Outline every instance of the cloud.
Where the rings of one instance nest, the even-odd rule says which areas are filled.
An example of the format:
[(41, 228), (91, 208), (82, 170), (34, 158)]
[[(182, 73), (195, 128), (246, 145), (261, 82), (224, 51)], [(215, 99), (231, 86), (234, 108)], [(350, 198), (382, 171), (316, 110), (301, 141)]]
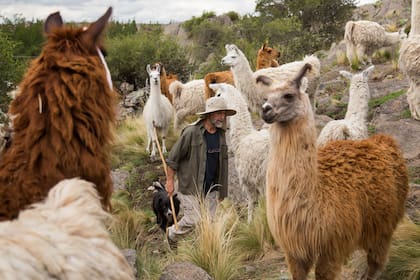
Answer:
[(255, 0), (208, 0), (204, 1), (178, 0), (174, 1), (160, 0), (113, 0), (109, 1), (97, 0), (84, 1), (78, 0), (69, 1), (55, 0), (16, 0), (12, 1), (4, 0), (0, 0), (0, 15), (7, 18), (12, 19), (16, 14), (29, 20), (36, 19), (44, 20), (51, 12), (60, 11), (64, 20), (80, 22), (83, 21), (95, 21), (111, 5), (114, 10), (112, 19), (125, 22), (133, 19), (138, 23), (167, 23), (188, 20), (194, 16), (199, 17), (205, 11), (211, 11), (219, 15), (230, 11), (234, 11), (241, 15), (254, 13), (255, 7)]

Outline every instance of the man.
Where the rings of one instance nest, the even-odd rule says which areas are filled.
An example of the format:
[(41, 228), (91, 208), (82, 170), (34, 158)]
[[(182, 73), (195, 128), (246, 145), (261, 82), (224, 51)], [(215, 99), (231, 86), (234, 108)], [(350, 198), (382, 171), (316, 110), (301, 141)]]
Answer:
[(222, 201), (227, 195), (228, 191), (228, 154), (224, 129), (226, 117), (236, 114), (236, 110), (228, 109), (224, 99), (220, 97), (211, 97), (206, 102), (206, 111), (197, 114), (200, 116), (199, 120), (183, 129), (180, 137), (172, 148), (167, 159), (168, 170), (167, 175), (166, 188), (169, 195), (174, 193), (175, 174), (178, 180), (178, 197), (181, 201), (181, 207), (183, 211), (183, 216), (178, 223), (178, 231), (174, 225), (168, 228), (168, 235), (169, 241), (176, 242), (178, 236), (186, 235), (200, 219), (200, 209), (199, 200), (200, 196), (205, 198), (210, 214), (214, 215), (218, 201)]

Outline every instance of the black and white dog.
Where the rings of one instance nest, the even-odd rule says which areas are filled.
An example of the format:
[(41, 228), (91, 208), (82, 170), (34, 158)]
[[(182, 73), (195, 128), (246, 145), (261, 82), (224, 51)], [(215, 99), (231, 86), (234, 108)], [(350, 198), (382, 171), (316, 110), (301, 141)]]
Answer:
[[(169, 197), (164, 185), (157, 181), (155, 181), (148, 189), (154, 191), (153, 198), (152, 207), (154, 212), (156, 216), (156, 222), (165, 233), (167, 228), (174, 224), (174, 214), (172, 211)], [(176, 194), (172, 196), (175, 210), (177, 217), (179, 213), (180, 201)]]

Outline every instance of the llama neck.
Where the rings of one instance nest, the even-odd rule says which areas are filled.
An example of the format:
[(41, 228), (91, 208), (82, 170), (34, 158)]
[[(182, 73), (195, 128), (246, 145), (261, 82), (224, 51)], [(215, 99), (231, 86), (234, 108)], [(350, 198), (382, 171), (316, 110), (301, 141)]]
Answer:
[(396, 44), (400, 42), (400, 36), (399, 32), (386, 32), (385, 35), (385, 39), (384, 46), (391, 46)]
[(270, 130), (270, 146), (269, 161), (267, 173), (267, 186), (272, 188), (274, 186), (277, 190), (270, 190), (278, 193), (280, 199), (284, 201), (296, 198), (296, 199), (312, 197), (315, 195), (317, 180), (317, 153), (316, 138), (317, 134), (313, 113), (306, 116), (289, 124), (285, 125), (277, 123), (271, 125)]
[(349, 101), (347, 111), (344, 119), (355, 121), (366, 121), (368, 114), (368, 104), (370, 97), (369, 89), (367, 83), (362, 81), (354, 83), (350, 86), (349, 95)]
[(414, 35), (419, 35), (420, 33), (420, 13), (418, 13), (418, 9), (420, 9), (420, 0), (412, 0), (411, 19), (411, 24), (410, 37)]
[(255, 80), (253, 76), (253, 73), (250, 66), (248, 61), (245, 56), (241, 53), (241, 59), (239, 63), (231, 67), (231, 70), (233, 74), (234, 80), (235, 85), (242, 94), (246, 100), (250, 107), (252, 107), (254, 112), (254, 107), (259, 103), (255, 100), (257, 97), (257, 89)]
[(160, 100), (162, 95), (161, 91), (160, 84), (151, 84), (150, 87), (150, 97), (153, 100)]
[(251, 116), (248, 110), (247, 105), (244, 99), (240, 96), (234, 97), (232, 95), (232, 99), (235, 98), (236, 105), (235, 108), (237, 112), (234, 116), (229, 117), (229, 131), (231, 142), (232, 150), (236, 151), (240, 144), (241, 139), (253, 132), (255, 130), (253, 126)]

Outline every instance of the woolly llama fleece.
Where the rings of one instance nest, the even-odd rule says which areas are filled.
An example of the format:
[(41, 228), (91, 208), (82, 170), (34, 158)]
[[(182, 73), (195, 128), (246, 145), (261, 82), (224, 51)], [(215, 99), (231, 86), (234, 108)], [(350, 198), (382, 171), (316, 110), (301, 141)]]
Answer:
[(409, 189), (406, 163), (398, 146), (392, 137), (385, 135), (376, 135), (365, 140), (346, 140), (332, 141), (319, 150), (316, 144), (317, 132), (313, 113), (307, 94), (301, 90), (301, 84), (310, 65), (306, 64), (292, 81), (273, 85), (271, 79), (265, 76), (258, 77), (257, 81), (264, 90), (266, 101), (262, 107), (264, 121), (270, 124), (270, 148), (266, 179), (267, 219), (270, 230), (277, 244), (281, 246), (285, 254), (289, 270), (295, 280), (305, 280), (310, 270), (314, 265), (316, 279), (336, 279), (344, 263), (356, 249), (363, 249), (367, 254), (367, 269), (361, 279), (376, 279), (386, 264), (393, 233), (404, 214), (406, 197)]
[(0, 220), (4, 220), (16, 218), (20, 210), (33, 203), (43, 200), (54, 185), (65, 178), (79, 177), (94, 183), (100, 195), (103, 206), (109, 209), (113, 185), (110, 172), (110, 166), (108, 153), (112, 138), (112, 127), (115, 123), (116, 114), (117, 96), (112, 87), (110, 75), (101, 51), (102, 47), (101, 39), (113, 8), (109, 8), (104, 15), (87, 27), (65, 27), (59, 11), (49, 15), (45, 22), (44, 30), (46, 35), (46, 42), (39, 57), (33, 60), (19, 87), (20, 92), (12, 102), (9, 111), (12, 120), (13, 136), (11, 143), (5, 150), (0, 162)]
[(103, 222), (111, 216), (102, 209), (98, 194), (92, 183), (76, 178), (62, 180), (51, 189), (45, 201), (34, 204), (26, 210), (21, 211), (17, 220), (0, 222), (0, 279), (6, 280), (19, 279), (107, 279), (122, 280), (135, 279), (132, 269), (119, 249), (113, 243)]

